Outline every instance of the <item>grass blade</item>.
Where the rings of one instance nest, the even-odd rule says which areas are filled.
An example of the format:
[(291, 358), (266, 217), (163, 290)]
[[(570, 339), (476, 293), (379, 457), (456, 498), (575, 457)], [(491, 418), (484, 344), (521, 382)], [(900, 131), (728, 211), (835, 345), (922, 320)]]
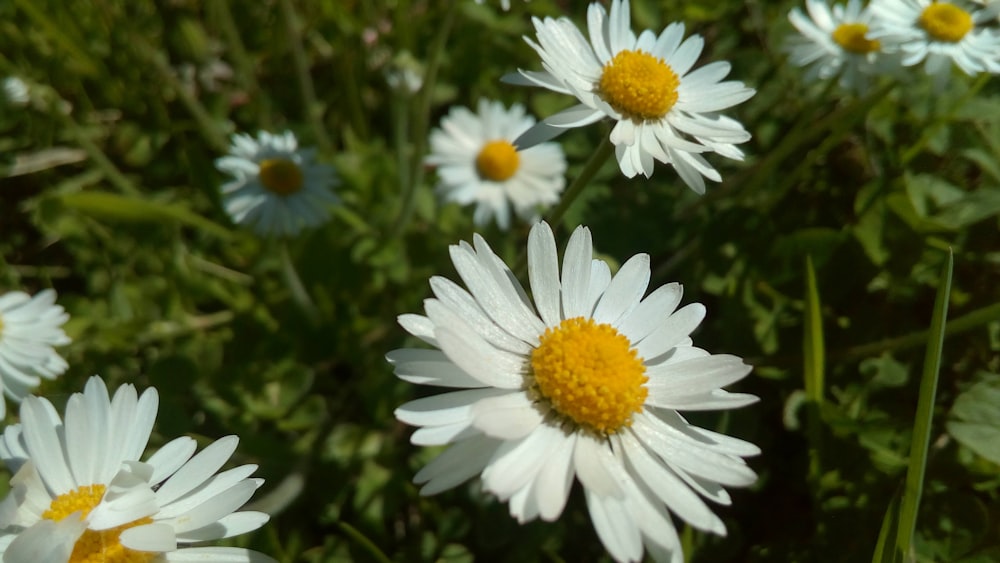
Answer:
[(893, 496), (887, 509), (882, 523), (874, 554), (873, 552), (872, 563), (894, 563), (895, 550), (894, 542), (898, 532), (900, 505), (900, 491), (898, 490)]
[(903, 495), (900, 504), (898, 532), (895, 543), (897, 555), (906, 560), (910, 557), (926, 467), (934, 403), (939, 375), (953, 270), (953, 254), (950, 249), (945, 265), (942, 271), (934, 306), (920, 387), (910, 451), (910, 458)]
[(803, 339), (804, 381), (808, 412), (807, 431), (810, 444), (810, 475), (813, 480), (818, 480), (821, 472), (821, 439), (820, 414), (824, 391), (825, 365), (825, 350), (820, 301), (815, 272), (811, 257), (807, 255), (805, 264), (806, 286)]

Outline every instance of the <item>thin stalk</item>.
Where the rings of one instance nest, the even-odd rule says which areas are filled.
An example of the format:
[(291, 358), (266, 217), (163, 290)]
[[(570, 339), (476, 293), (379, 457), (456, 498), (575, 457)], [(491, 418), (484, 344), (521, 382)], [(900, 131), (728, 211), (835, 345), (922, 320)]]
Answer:
[(298, 80), (300, 92), (309, 122), (312, 127), (317, 144), (323, 152), (330, 154), (333, 149), (333, 144), (326, 132), (323, 123), (323, 109), (316, 96), (314, 84), (310, 75), (305, 51), (299, 37), (300, 31), (299, 20), (291, 0), (280, 0), (281, 9), (285, 23), (289, 46), (291, 50)]
[(279, 249), (282, 271), (293, 299), (306, 316), (311, 323), (315, 326), (320, 324), (320, 319), (317, 307), (303, 284), (292, 259), (286, 241), (279, 242)]
[(270, 109), (270, 101), (261, 88), (256, 78), (255, 64), (247, 52), (232, 14), (229, 4), (229, 0), (222, 0), (208, 3), (207, 8), (214, 8), (215, 14), (224, 36), (232, 59), (236, 67), (236, 76), (238, 81), (257, 106), (260, 111), (258, 115), (258, 125), (267, 130), (272, 124)]
[(391, 559), (370, 539), (348, 523), (343, 521), (338, 521), (337, 525), (345, 535), (356, 542), (371, 555), (374, 559), (380, 563), (392, 563)]
[(563, 194), (557, 206), (547, 215), (546, 220), (553, 228), (561, 221), (569, 208), (613, 153), (613, 147), (609, 136), (605, 136), (600, 144), (590, 157), (579, 174), (570, 185)]
[(101, 171), (106, 179), (121, 193), (132, 196), (139, 196), (141, 192), (114, 164), (92, 140), (78, 123), (69, 115), (58, 108), (60, 102), (55, 103), (51, 113), (60, 118), (65, 129), (69, 131), (75, 141)]

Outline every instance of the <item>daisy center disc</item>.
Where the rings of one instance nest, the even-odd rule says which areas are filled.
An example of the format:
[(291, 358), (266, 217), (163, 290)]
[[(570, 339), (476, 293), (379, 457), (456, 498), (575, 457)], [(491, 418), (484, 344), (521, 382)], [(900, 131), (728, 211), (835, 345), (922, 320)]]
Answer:
[(482, 178), (493, 181), (504, 181), (513, 176), (519, 168), (520, 157), (512, 143), (505, 140), (494, 140), (485, 144), (477, 156), (475, 161), (478, 174)]
[(291, 160), (285, 159), (265, 159), (259, 163), (259, 178), (266, 189), (278, 195), (285, 196), (297, 193), (303, 186), (303, 176), (301, 168)]
[(834, 41), (846, 51), (857, 54), (865, 54), (878, 51), (880, 48), (880, 42), (876, 40), (870, 40), (865, 37), (868, 31), (868, 25), (861, 23), (845, 23), (838, 26), (831, 34)]
[[(159, 554), (152, 552), (142, 552), (129, 549), (120, 544), (119, 537), (122, 531), (132, 527), (152, 523), (152, 519), (147, 517), (136, 520), (119, 527), (98, 531), (86, 529), (76, 542), (68, 563), (149, 563)], [(41, 516), (46, 519), (59, 521), (75, 513), (79, 513), (81, 518), (85, 518), (101, 501), (106, 489), (104, 485), (94, 485), (83, 487), (56, 497), (50, 504), (49, 508)]]
[(578, 424), (601, 434), (612, 434), (631, 424), (632, 415), (640, 411), (649, 393), (644, 385), (648, 381), (642, 359), (638, 358), (628, 339), (608, 324), (599, 324), (588, 318), (578, 317), (562, 321), (558, 327), (548, 328), (540, 338), (540, 345), (531, 353), (531, 368), (537, 390), (557, 412)]
[(661, 118), (669, 112), (678, 99), (679, 78), (670, 66), (662, 60), (642, 51), (625, 51), (618, 52), (604, 67), (599, 83), (599, 93), (608, 104), (628, 118), (643, 120), (653, 120)]
[(923, 10), (918, 20), (919, 25), (932, 37), (937, 40), (947, 42), (958, 42), (969, 32), (973, 29), (974, 25), (972, 15), (957, 6), (947, 3), (935, 2)]

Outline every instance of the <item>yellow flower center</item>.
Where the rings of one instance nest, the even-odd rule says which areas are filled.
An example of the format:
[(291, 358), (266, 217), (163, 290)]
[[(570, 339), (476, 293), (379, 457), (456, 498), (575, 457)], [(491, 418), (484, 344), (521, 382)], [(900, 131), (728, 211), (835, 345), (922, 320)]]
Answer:
[[(76, 542), (68, 563), (149, 563), (159, 554), (152, 552), (142, 552), (128, 549), (119, 542), (120, 533), (128, 528), (151, 523), (153, 519), (145, 517), (115, 528), (98, 531), (87, 529)], [(49, 509), (42, 514), (42, 518), (59, 521), (79, 511), (81, 519), (86, 517), (94, 507), (100, 503), (105, 491), (105, 485), (85, 486), (73, 491), (60, 495), (51, 502)]]
[(973, 28), (974, 24), (971, 14), (953, 4), (935, 2), (923, 10), (918, 20), (919, 25), (934, 39), (947, 42), (958, 42)]
[(278, 159), (266, 159), (259, 163), (259, 177), (266, 189), (278, 195), (285, 196), (297, 193), (303, 186), (303, 175), (300, 167), (289, 159)]
[(628, 118), (638, 120), (656, 120), (667, 114), (677, 101), (680, 81), (673, 69), (662, 60), (642, 51), (620, 51), (604, 67), (599, 83), (599, 93), (608, 104)]
[(565, 320), (556, 328), (548, 328), (540, 338), (540, 344), (531, 354), (531, 369), (537, 390), (557, 412), (576, 423), (600, 434), (612, 434), (632, 424), (632, 415), (641, 410), (647, 396), (645, 366), (628, 339), (608, 324), (599, 324), (588, 318), (578, 317)]
[(485, 144), (476, 157), (476, 165), (477, 171), (481, 178), (496, 181), (505, 181), (514, 175), (518, 169), (520, 162), (520, 157), (512, 143), (505, 140), (493, 140)]
[(857, 54), (866, 54), (880, 50), (880, 42), (877, 40), (870, 40), (865, 37), (868, 31), (868, 25), (861, 23), (845, 23), (838, 26), (832, 33), (833, 40), (846, 51)]

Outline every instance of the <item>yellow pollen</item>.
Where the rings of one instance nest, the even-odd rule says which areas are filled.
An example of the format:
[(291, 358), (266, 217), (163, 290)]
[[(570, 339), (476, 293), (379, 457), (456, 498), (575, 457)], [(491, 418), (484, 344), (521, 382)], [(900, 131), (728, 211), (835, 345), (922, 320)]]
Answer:
[(656, 120), (666, 115), (678, 100), (679, 78), (668, 64), (646, 52), (625, 50), (615, 55), (611, 61), (604, 66), (599, 85), (599, 93), (606, 102), (629, 119), (638, 120)]
[(303, 186), (303, 175), (300, 167), (289, 159), (265, 159), (259, 163), (259, 177), (266, 189), (278, 195), (285, 196), (297, 193)]
[(918, 20), (919, 25), (934, 39), (946, 42), (958, 42), (969, 32), (973, 29), (974, 23), (971, 15), (963, 9), (949, 3), (935, 2), (923, 10)]
[(878, 51), (881, 43), (877, 40), (870, 40), (865, 37), (868, 31), (868, 25), (861, 23), (845, 23), (838, 26), (832, 33), (832, 37), (835, 42), (846, 51), (857, 54), (865, 54)]
[(531, 367), (537, 391), (547, 400), (555, 411), (576, 423), (600, 434), (611, 434), (631, 425), (633, 414), (641, 411), (647, 396), (645, 366), (628, 339), (608, 324), (599, 324), (588, 318), (579, 317), (565, 320), (556, 328), (548, 328), (540, 338), (540, 344), (531, 354)]
[(493, 140), (486, 143), (480, 151), (476, 158), (476, 168), (480, 177), (492, 181), (504, 181), (513, 176), (519, 168), (520, 158), (513, 144), (505, 140)]
[[(152, 518), (145, 517), (118, 527), (99, 531), (87, 529), (76, 542), (68, 563), (150, 563), (159, 553), (137, 551), (126, 548), (119, 541), (120, 533), (129, 528), (152, 523)], [(84, 487), (59, 496), (52, 501), (48, 509), (41, 516), (46, 519), (59, 521), (75, 513), (79, 513), (81, 518), (85, 518), (102, 500), (106, 486), (98, 484)]]

